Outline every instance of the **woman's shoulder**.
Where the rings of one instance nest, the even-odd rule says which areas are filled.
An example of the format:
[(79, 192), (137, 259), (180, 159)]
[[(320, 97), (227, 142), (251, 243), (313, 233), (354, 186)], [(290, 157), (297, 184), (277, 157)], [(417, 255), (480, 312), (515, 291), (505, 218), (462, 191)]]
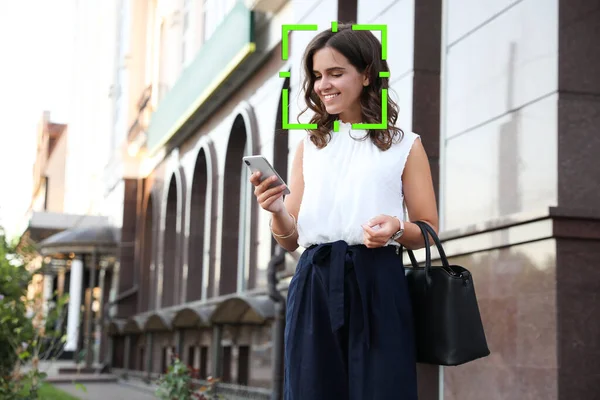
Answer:
[(420, 135), (414, 132), (406, 130), (402, 130), (400, 134), (399, 139), (395, 140), (394, 141), (393, 147), (397, 148), (397, 150), (402, 151), (410, 151), (415, 141), (420, 138)]
[(327, 147), (330, 143), (334, 141), (333, 130), (325, 137), (326, 145), (320, 148), (317, 144), (318, 140), (314, 137), (316, 135), (310, 131), (306, 131), (306, 133), (302, 141), (305, 149), (310, 151), (312, 150), (316, 151), (321, 150)]
[(301, 141), (305, 149), (309, 149), (315, 146), (312, 140), (311, 139), (311, 133), (308, 131), (306, 131), (306, 133)]
[(420, 136), (418, 133), (408, 130), (403, 129), (402, 132), (402, 140), (400, 141), (407, 141), (412, 142), (416, 139), (420, 137)]

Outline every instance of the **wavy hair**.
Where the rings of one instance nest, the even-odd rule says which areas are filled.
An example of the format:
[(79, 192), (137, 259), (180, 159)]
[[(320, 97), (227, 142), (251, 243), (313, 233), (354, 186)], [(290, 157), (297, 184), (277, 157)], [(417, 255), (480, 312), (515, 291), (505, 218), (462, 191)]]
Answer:
[[(319, 148), (324, 148), (329, 142), (334, 121), (338, 119), (337, 115), (328, 114), (318, 95), (314, 91), (315, 77), (313, 71), (313, 56), (318, 50), (328, 47), (338, 50), (361, 74), (366, 73), (370, 83), (363, 88), (360, 98), (362, 118), (362, 123), (375, 124), (381, 124), (382, 108), (382, 89), (389, 89), (389, 78), (378, 76), (381, 71), (389, 72), (387, 61), (382, 59), (381, 44), (371, 31), (352, 30), (352, 24), (339, 24), (337, 32), (327, 30), (320, 33), (310, 42), (305, 51), (303, 58), (303, 66), (305, 74), (303, 85), (306, 107), (299, 115), (304, 114), (309, 109), (315, 112), (310, 121), (311, 124), (317, 124), (317, 129), (309, 130), (311, 141)], [(395, 141), (401, 140), (404, 134), (402, 130), (395, 126), (398, 116), (398, 106), (390, 97), (388, 92), (387, 101), (387, 129), (371, 129), (363, 139), (370, 138), (375, 145), (382, 151), (389, 149)]]

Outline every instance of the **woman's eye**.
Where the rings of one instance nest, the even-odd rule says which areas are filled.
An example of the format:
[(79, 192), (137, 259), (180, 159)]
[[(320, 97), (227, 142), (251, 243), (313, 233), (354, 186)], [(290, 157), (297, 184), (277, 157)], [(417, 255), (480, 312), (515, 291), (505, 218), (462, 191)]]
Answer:
[(340, 77), (343, 75), (341, 74), (332, 74), (333, 77)]
[(318, 76), (315, 76), (314, 79), (316, 80), (318, 80), (322, 77)]

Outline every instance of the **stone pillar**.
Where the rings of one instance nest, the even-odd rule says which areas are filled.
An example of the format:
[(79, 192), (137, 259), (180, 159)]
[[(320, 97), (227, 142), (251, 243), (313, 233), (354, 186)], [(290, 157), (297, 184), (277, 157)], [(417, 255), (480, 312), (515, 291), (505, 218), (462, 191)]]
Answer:
[(94, 362), (94, 358), (93, 343), (94, 343), (92, 331), (92, 325), (93, 321), (92, 316), (92, 306), (94, 297), (93, 294), (93, 290), (96, 284), (96, 273), (97, 255), (95, 251), (92, 254), (91, 262), (89, 268), (89, 283), (88, 287), (90, 290), (90, 299), (86, 313), (88, 317), (85, 322), (85, 333), (84, 340), (86, 352), (86, 368), (90, 368)]
[(222, 366), (223, 362), (222, 357), (222, 347), (221, 343), (222, 339), (223, 327), (219, 325), (213, 327), (213, 340), (212, 344), (211, 367), (212, 367), (211, 376), (221, 378), (222, 376)]
[(48, 274), (44, 275), (44, 285), (43, 292), (44, 300), (50, 300), (52, 297), (53, 293), (54, 279), (54, 275), (53, 275)]
[(64, 295), (65, 280), (65, 276), (66, 272), (64, 267), (60, 267), (58, 271), (57, 280), (57, 287), (58, 295), (59, 297)]
[(83, 277), (83, 261), (77, 258), (72, 260), (71, 265), (69, 291), (68, 317), (67, 322), (67, 339), (65, 345), (65, 350), (75, 352), (78, 350), (78, 344), (81, 302)]
[(95, 352), (96, 356), (95, 362), (102, 362), (101, 358), (103, 343), (106, 339), (106, 336), (104, 330), (104, 296), (105, 286), (106, 267), (102, 265), (99, 275), (99, 286), (100, 290), (99, 303), (99, 308), (97, 314), (95, 329), (96, 335), (94, 335), (100, 339)]
[(50, 306), (51, 301), (52, 303), (54, 280), (54, 275), (46, 274), (45, 273), (44, 278), (43, 285), (43, 307), (44, 319), (47, 317)]
[(130, 369), (130, 365), (131, 343), (131, 336), (132, 335), (128, 334), (125, 337), (125, 346), (124, 353), (125, 351), (124, 358), (124, 367), (125, 371)]
[(149, 382), (151, 378), (152, 369), (153, 357), (153, 334), (151, 333), (147, 333), (146, 339), (145, 360), (145, 369), (147, 374), (147, 378)]
[(184, 358), (184, 354), (183, 354), (185, 350), (184, 347), (184, 342), (185, 338), (183, 329), (177, 329), (175, 332), (175, 351), (179, 359), (183, 362)]
[[(560, 217), (554, 220), (554, 226), (562, 225), (559, 233), (555, 227), (557, 253), (556, 258), (556, 309), (547, 308), (545, 312), (556, 315), (556, 346), (557, 352), (553, 379), (556, 383), (557, 399), (591, 399), (600, 397), (600, 362), (598, 356), (600, 345), (600, 303), (597, 298), (600, 291), (600, 271), (598, 264), (600, 253), (600, 215), (598, 207), (600, 203), (600, 136), (597, 131), (600, 124), (600, 58), (598, 43), (600, 39), (600, 9), (597, 1), (558, 0), (558, 7), (558, 149), (551, 152), (553, 157), (558, 157), (558, 196), (558, 208), (570, 218)], [(544, 320), (540, 319), (534, 322), (539, 326)], [(538, 374), (539, 379), (546, 378)]]
[(115, 341), (113, 336), (108, 336), (107, 343), (107, 353), (106, 357), (105, 364), (112, 368), (115, 366), (113, 364), (115, 349), (114, 350), (115, 345)]

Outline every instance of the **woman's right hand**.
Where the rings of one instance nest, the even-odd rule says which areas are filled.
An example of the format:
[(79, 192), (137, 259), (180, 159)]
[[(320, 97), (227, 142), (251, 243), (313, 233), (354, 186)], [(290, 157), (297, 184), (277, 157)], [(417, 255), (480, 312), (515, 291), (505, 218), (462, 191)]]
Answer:
[(277, 181), (277, 176), (272, 176), (261, 182), (260, 181), (261, 172), (256, 172), (251, 175), (249, 180), (255, 186), (254, 193), (260, 206), (265, 210), (275, 214), (281, 213), (286, 209), (283, 200), (283, 193), (285, 189), (285, 184), (271, 188), (268, 187), (276, 181)]

